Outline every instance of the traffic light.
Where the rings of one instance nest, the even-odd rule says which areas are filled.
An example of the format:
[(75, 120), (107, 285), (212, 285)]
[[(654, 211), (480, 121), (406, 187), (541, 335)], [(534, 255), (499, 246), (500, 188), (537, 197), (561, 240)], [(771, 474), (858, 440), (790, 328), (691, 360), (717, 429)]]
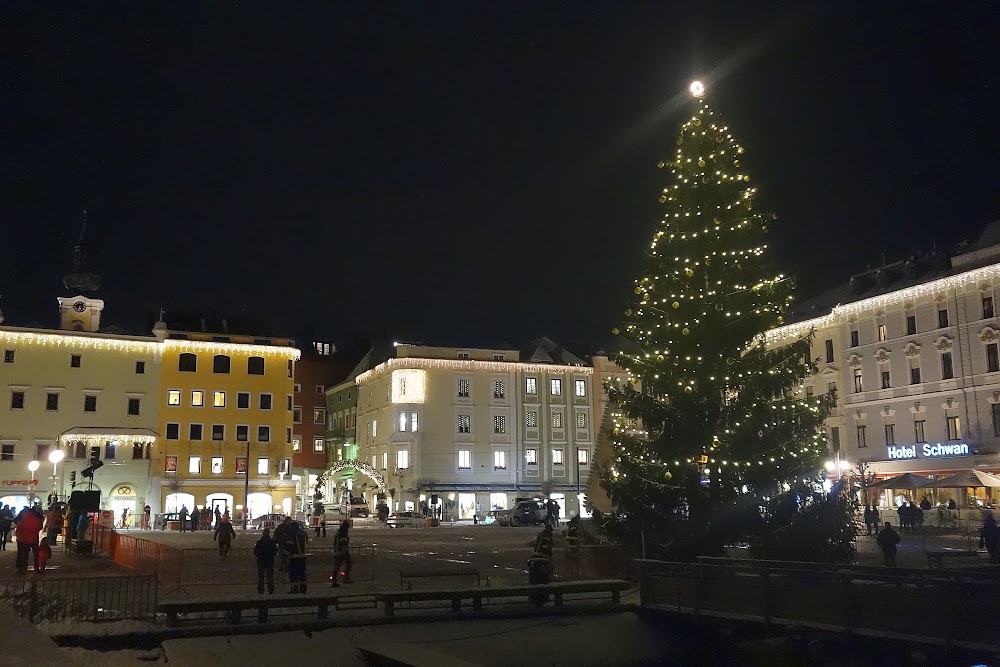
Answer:
[(70, 476), (71, 488), (75, 488), (76, 484), (77, 472), (75, 471), (71, 471)]
[(90, 460), (91, 465), (87, 468), (81, 471), (81, 476), (87, 478), (91, 478), (92, 480), (95, 471), (104, 465), (103, 461), (97, 460)]

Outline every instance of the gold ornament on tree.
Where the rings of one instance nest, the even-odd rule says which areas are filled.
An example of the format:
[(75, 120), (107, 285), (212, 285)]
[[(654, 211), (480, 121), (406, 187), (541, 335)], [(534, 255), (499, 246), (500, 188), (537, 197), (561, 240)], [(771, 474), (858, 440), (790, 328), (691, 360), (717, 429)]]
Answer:
[(698, 163), (697, 163), (699, 167), (703, 167), (702, 168), (706, 166), (706, 164), (705, 160), (701, 159), (699, 159)]
[(693, 388), (689, 385), (688, 385), (684, 387), (684, 393), (686, 394), (690, 394), (693, 392)]
[(665, 162), (661, 160), (657, 163), (657, 167), (659, 168), (663, 168), (665, 166)]
[(690, 330), (689, 329), (685, 327), (686, 328), (682, 329), (682, 334), (686, 336), (690, 334)]
[(681, 304), (677, 301), (675, 301), (674, 303), (673, 301), (672, 307), (675, 309), (679, 309)]
[(694, 275), (694, 271), (690, 268), (686, 268), (685, 270), (685, 274), (689, 277), (691, 277)]

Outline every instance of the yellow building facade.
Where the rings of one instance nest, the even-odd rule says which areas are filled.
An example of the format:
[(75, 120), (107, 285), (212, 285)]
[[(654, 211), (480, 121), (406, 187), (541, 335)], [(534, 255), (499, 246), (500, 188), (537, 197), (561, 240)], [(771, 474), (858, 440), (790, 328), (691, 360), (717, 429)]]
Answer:
[(162, 328), (153, 331), (163, 342), (159, 412), (160, 422), (156, 466), (162, 501), (156, 511), (171, 512), (198, 507), (227, 511), (237, 521), (247, 507), (251, 518), (274, 512), (291, 513), (296, 489), (291, 479), (294, 367), (300, 353), (289, 339), (272, 339), (173, 331)]

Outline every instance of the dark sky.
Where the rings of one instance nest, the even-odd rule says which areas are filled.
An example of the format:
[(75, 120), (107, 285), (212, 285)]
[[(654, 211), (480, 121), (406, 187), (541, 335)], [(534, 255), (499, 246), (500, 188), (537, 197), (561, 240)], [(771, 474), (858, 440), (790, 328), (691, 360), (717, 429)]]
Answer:
[(69, 248), (87, 209), (94, 264), (104, 277), (107, 321), (139, 328), (151, 310), (202, 311), (259, 318), (277, 332), (296, 336), (308, 325), (337, 342), (380, 335), (441, 342), (522, 341), (545, 333), (585, 354), (596, 348), (617, 322), (636, 264), (661, 215), (657, 199), (665, 175), (654, 164), (672, 151), (679, 99), (693, 77), (707, 81), (710, 100), (748, 150), (746, 163), (766, 207), (780, 214), (770, 239), (779, 268), (799, 275), (802, 298), (880, 260), (971, 236), (1000, 215), (997, 49), (1000, 21), (994, 3), (822, 3), (861, 7), (801, 10), (795, 2), (608, 2), (514, 2), (158, 3), (58, 11), (8, 3), (0, 11), (0, 295), (8, 323), (52, 325)]

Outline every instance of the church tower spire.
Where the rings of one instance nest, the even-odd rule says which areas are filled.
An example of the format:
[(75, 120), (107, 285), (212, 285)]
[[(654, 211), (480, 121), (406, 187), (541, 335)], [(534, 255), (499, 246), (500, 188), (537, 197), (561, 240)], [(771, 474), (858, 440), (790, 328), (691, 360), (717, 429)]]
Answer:
[(60, 329), (95, 332), (99, 330), (101, 313), (104, 306), (104, 300), (93, 298), (88, 294), (98, 290), (102, 284), (100, 275), (91, 271), (88, 265), (86, 236), (87, 228), (86, 210), (84, 211), (80, 234), (73, 247), (70, 271), (63, 278), (63, 284), (72, 296), (58, 298), (60, 310)]
[(67, 290), (78, 293), (93, 292), (99, 289), (101, 284), (101, 276), (90, 271), (87, 258), (87, 241), (86, 237), (87, 227), (86, 211), (83, 210), (83, 219), (79, 236), (73, 247), (70, 271), (63, 277), (63, 283)]

